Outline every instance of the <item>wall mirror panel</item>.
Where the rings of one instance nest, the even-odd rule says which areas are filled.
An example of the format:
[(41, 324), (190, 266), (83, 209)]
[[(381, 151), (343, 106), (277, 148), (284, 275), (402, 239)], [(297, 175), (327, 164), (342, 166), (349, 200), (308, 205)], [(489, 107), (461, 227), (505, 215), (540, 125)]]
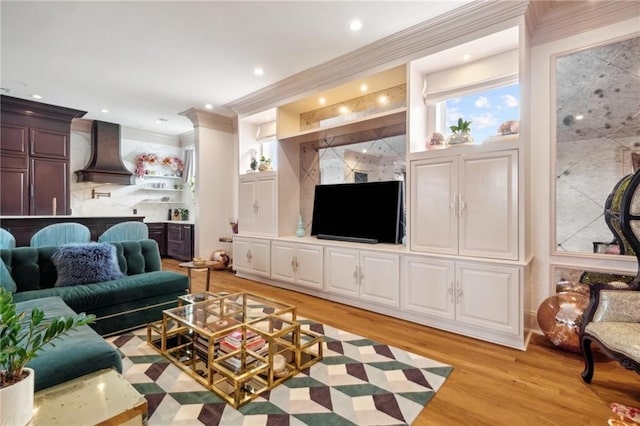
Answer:
[(366, 140), (372, 136), (366, 132), (345, 137), (330, 138), (300, 144), (300, 199), (301, 213), (305, 225), (310, 226), (313, 209), (313, 202), (315, 186), (319, 184), (334, 184), (397, 180), (405, 180), (406, 168), (406, 138), (404, 126), (390, 126), (384, 128), (376, 139)]
[(552, 66), (555, 78), (555, 166), (555, 204), (556, 224), (555, 235), (556, 253), (594, 253), (617, 254), (617, 245), (611, 245), (615, 237), (604, 220), (605, 201), (618, 181), (638, 168), (640, 164), (640, 38), (637, 33), (628, 38), (611, 42), (553, 58)]

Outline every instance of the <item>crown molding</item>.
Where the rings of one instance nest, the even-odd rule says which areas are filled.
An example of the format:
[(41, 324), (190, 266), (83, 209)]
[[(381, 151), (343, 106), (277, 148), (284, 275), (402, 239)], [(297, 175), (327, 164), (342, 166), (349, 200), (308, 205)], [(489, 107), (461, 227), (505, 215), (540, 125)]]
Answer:
[(532, 1), (527, 12), (527, 21), (531, 36), (530, 41), (532, 46), (543, 44), (620, 22), (631, 18), (640, 16), (640, 2), (627, 0), (617, 1), (584, 1), (566, 0), (564, 1)]
[(300, 98), (317, 91), (325, 89), (361, 76), (406, 63), (421, 56), (438, 51), (469, 40), (469, 35), (476, 33), (488, 33), (492, 25), (503, 25), (516, 18), (524, 16), (529, 2), (522, 0), (509, 1), (489, 0), (478, 0), (464, 5), (447, 13), (403, 30), (354, 51), (298, 73), (223, 106), (234, 111), (240, 116), (250, 115)]
[(235, 133), (237, 130), (237, 121), (235, 117), (231, 117), (195, 108), (192, 108), (188, 110), (180, 113), (190, 119), (194, 125), (194, 127), (203, 127), (218, 130), (229, 133)]

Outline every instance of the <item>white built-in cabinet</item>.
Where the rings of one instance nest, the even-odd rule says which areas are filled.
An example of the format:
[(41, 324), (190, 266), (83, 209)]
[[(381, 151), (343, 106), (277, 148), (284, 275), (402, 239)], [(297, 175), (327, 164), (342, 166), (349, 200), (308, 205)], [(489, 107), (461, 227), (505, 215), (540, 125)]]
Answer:
[(239, 233), (244, 234), (272, 236), (276, 236), (277, 232), (277, 176), (276, 172), (258, 172), (254, 173), (248, 173), (240, 176), (239, 183), (238, 202), (239, 200), (238, 221)]
[(337, 247), (325, 247), (325, 291), (332, 293), (353, 297), (389, 306), (398, 307), (400, 294), (400, 263), (399, 256), (394, 254)]
[(318, 245), (300, 244), (274, 240), (271, 246), (271, 264), (272, 278), (278, 280), (296, 284), (307, 287), (319, 289), (323, 289), (323, 247)]
[(474, 329), (483, 328), (491, 332), (517, 336), (521, 332), (520, 305), (519, 300), (521, 291), (520, 280), (520, 268), (516, 266), (496, 265), (483, 263), (437, 259), (415, 256), (404, 256), (401, 293), (402, 294), (401, 307), (403, 311), (438, 319), (457, 321), (459, 329), (464, 329), (465, 325)]
[(509, 150), (444, 156), (411, 161), (410, 230), (410, 249), (421, 252), (511, 260), (518, 260), (518, 149)]
[(270, 278), (271, 270), (270, 248), (271, 244), (270, 240), (266, 239), (235, 237), (233, 240), (233, 250), (234, 256), (233, 265), (235, 270), (239, 272), (258, 275)]

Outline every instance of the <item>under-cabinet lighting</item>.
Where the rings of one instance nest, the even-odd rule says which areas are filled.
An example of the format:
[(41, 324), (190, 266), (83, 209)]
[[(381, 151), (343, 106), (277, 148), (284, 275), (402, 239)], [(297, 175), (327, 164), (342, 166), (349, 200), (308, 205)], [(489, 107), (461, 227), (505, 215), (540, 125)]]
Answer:
[(378, 97), (378, 102), (382, 105), (384, 105), (388, 103), (388, 97), (386, 95), (382, 95)]
[(349, 109), (345, 106), (344, 105), (339, 107), (339, 113), (344, 114), (348, 113), (349, 111)]

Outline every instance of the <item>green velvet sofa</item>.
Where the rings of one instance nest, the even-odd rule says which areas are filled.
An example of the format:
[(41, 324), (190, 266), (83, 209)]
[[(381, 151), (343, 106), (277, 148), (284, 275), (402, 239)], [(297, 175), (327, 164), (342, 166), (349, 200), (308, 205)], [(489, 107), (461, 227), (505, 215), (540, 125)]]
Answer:
[[(35, 371), (34, 387), (36, 391), (56, 385), (93, 372), (111, 367), (122, 374), (122, 360), (119, 351), (112, 346), (87, 325), (85, 325), (71, 331), (54, 342), (55, 346), (48, 345), (34, 358), (26, 365)], [(18, 312), (25, 312), (29, 315), (32, 309), (36, 307), (44, 311), (47, 318), (75, 316), (76, 312), (67, 306), (60, 297), (45, 297), (17, 303), (16, 305)]]
[(156, 241), (151, 239), (135, 241), (109, 242), (115, 247), (119, 267), (124, 276), (118, 279), (103, 282), (63, 287), (55, 287), (57, 271), (51, 258), (57, 248), (53, 246), (37, 247), (21, 247), (0, 250), (0, 257), (4, 262), (17, 288), (13, 295), (15, 303), (55, 296), (60, 297), (73, 311), (96, 315), (96, 323), (91, 326), (99, 335), (106, 336), (137, 328), (162, 318), (162, 311), (177, 306), (177, 296), (186, 294), (188, 290), (188, 277), (183, 274), (161, 270), (161, 259)]

